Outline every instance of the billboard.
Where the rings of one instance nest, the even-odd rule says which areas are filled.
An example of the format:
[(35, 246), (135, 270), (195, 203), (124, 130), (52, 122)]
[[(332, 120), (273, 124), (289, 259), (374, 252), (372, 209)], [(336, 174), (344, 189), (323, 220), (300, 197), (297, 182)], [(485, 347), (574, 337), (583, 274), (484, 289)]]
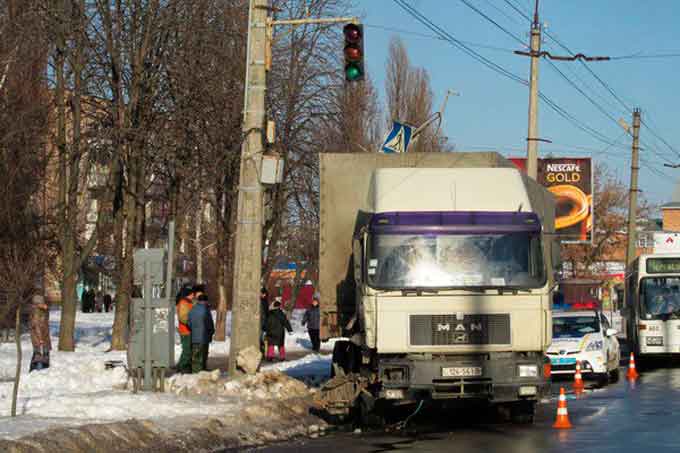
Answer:
[[(593, 194), (594, 184), (591, 158), (547, 158), (538, 160), (537, 181), (555, 195), (557, 203), (555, 218), (555, 230), (560, 241), (568, 243), (591, 242), (593, 227)], [(521, 170), (526, 171), (526, 158), (509, 158)]]

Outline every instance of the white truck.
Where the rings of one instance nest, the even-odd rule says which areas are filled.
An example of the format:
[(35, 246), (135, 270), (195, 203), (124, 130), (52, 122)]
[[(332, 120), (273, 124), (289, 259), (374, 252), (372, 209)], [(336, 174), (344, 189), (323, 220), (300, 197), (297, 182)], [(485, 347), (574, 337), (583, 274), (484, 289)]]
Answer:
[(553, 245), (554, 217), (554, 197), (497, 153), (366, 154), (367, 153), (320, 154), (320, 286), (323, 338), (345, 337), (334, 346), (332, 378), (321, 393), (327, 411), (341, 416), (355, 410), (365, 424), (379, 419), (380, 412), (396, 404), (410, 404), (425, 401), (469, 402), (473, 399), (503, 406), (516, 422), (532, 422), (535, 403), (548, 388), (546, 351), (551, 342), (551, 306), (554, 266), (560, 250)]

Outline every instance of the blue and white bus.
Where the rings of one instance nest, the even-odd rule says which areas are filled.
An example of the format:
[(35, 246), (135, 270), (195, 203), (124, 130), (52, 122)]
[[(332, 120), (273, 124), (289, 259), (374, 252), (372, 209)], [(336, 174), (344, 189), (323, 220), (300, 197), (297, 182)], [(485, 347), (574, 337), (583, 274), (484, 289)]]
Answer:
[(626, 313), (628, 339), (631, 344), (633, 352), (642, 359), (674, 354), (680, 355), (680, 253), (676, 254), (653, 254), (641, 255), (632, 263), (626, 279), (627, 290)]

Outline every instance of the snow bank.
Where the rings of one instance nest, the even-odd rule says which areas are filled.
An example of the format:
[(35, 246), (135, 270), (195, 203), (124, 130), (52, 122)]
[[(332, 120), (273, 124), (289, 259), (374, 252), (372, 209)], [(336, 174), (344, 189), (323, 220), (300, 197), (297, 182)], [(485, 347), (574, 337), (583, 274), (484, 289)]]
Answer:
[[(106, 370), (106, 361), (126, 361), (126, 352), (107, 352), (110, 347), (113, 313), (78, 313), (76, 320), (76, 352), (69, 353), (56, 351), (60, 315), (60, 311), (52, 311), (50, 327), (54, 349), (51, 354), (51, 368), (28, 374), (32, 348), (28, 334), (22, 336), (23, 361), (18, 404), (18, 418), (10, 418), (12, 383), (16, 365), (15, 344), (0, 344), (0, 438), (16, 438), (29, 433), (57, 426), (73, 426), (85, 423), (97, 423), (134, 418), (160, 420), (168, 417), (217, 415), (236, 410), (248, 401), (285, 398), (308, 391), (300, 381), (316, 385), (326, 378), (330, 367), (330, 354), (311, 354), (299, 360), (267, 365), (263, 367), (266, 372), (251, 380), (227, 382), (226, 376), (218, 373), (222, 388), (214, 397), (200, 399), (200, 394), (188, 390), (163, 394), (151, 393), (133, 394), (125, 390), (115, 390), (124, 388), (128, 380), (126, 371), (122, 366)], [(291, 321), (296, 332), (287, 336), (286, 344), (289, 351), (304, 351), (312, 348), (305, 329), (300, 325), (303, 311), (294, 311)], [(196, 375), (179, 375), (171, 377), (170, 387), (174, 389), (196, 387), (200, 378)], [(229, 341), (212, 343), (210, 355), (226, 355), (229, 351)], [(332, 342), (322, 345), (322, 351), (332, 350)], [(177, 337), (176, 358), (182, 352)], [(282, 379), (281, 372), (298, 380)]]

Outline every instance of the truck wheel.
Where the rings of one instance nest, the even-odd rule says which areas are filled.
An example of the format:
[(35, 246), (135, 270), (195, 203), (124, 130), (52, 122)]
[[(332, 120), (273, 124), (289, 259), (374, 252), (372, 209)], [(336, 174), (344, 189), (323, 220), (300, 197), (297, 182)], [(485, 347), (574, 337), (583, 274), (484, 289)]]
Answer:
[(383, 411), (381, 409), (381, 405), (377, 404), (375, 399), (363, 392), (357, 399), (357, 406), (356, 408), (359, 424), (364, 427), (371, 428), (382, 428), (386, 423)]
[(609, 380), (611, 383), (615, 383), (619, 381), (620, 377), (620, 371), (618, 367), (617, 368), (611, 371), (609, 376)]
[(603, 387), (609, 384), (609, 376), (610, 376), (608, 372), (604, 372), (606, 373), (599, 373), (594, 375), (597, 387)]
[(510, 418), (512, 423), (517, 424), (533, 424), (534, 420), (535, 410), (535, 401), (520, 401), (512, 404), (510, 410)]
[(357, 371), (355, 364), (357, 361), (357, 347), (349, 341), (339, 341), (335, 343), (332, 356), (332, 360), (330, 374), (331, 378), (335, 377), (335, 365), (342, 370), (346, 374)]

